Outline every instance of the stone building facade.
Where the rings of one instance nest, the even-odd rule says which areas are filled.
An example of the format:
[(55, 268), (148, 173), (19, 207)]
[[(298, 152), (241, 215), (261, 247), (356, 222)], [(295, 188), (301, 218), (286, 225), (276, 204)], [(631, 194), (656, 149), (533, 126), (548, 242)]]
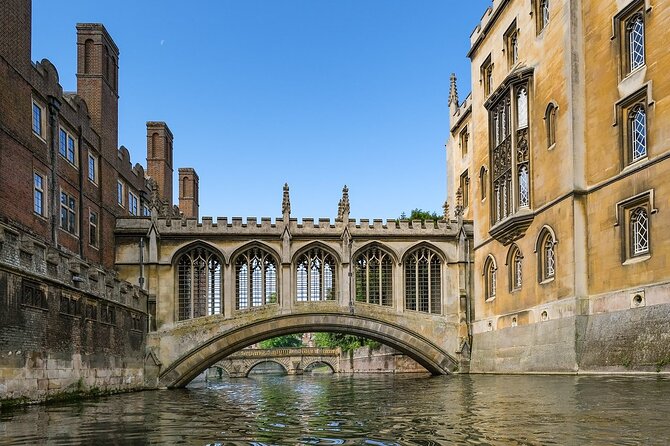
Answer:
[[(61, 392), (91, 388), (114, 390), (141, 387), (147, 317), (146, 293), (133, 285), (116, 280), (114, 230), (118, 217), (148, 215), (150, 207), (163, 215), (180, 215), (172, 203), (172, 135), (165, 122), (147, 122), (147, 170), (140, 164), (132, 165), (127, 148), (118, 147), (118, 48), (102, 24), (77, 24), (77, 92), (63, 92), (55, 66), (47, 60), (31, 62), (31, 0), (4, 0), (0, 17), (0, 122), (0, 324), (0, 399), (12, 398), (45, 399)], [(188, 216), (197, 215), (197, 199), (191, 191)], [(198, 178), (193, 170), (189, 177)]]
[(517, 372), (654, 371), (663, 369), (670, 358), (668, 335), (670, 328), (670, 237), (664, 213), (670, 204), (670, 152), (667, 117), (670, 112), (670, 59), (664, 40), (670, 20), (670, 3), (645, 0), (495, 0), (471, 35), (471, 94), (460, 103), (453, 79), (450, 98), (451, 128), (448, 150), (449, 201), (465, 203), (464, 215), (474, 221), (474, 271), (473, 372)]

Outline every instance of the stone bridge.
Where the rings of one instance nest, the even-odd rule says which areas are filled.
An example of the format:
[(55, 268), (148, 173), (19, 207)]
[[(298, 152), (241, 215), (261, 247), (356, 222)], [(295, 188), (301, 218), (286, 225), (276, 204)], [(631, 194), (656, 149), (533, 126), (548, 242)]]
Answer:
[(455, 220), (426, 221), (388, 220), (354, 220), (349, 218), (348, 194), (345, 188), (336, 221), (291, 218), (288, 190), (285, 186), (282, 219), (233, 218), (173, 219), (158, 216), (155, 209), (151, 217), (133, 217), (116, 220), (116, 265), (121, 278), (140, 285), (149, 293), (149, 312), (153, 318), (148, 338), (145, 371), (150, 385), (165, 387), (182, 387), (211, 365), (244, 348), (270, 337), (303, 332), (337, 332), (365, 336), (390, 346), (411, 357), (433, 374), (452, 373), (469, 365), (469, 278), (472, 227), (458, 216)]
[(299, 375), (314, 364), (321, 363), (328, 365), (334, 374), (339, 372), (339, 360), (341, 356), (341, 349), (310, 348), (285, 348), (263, 349), (243, 349), (214, 364), (214, 367), (221, 367), (230, 378), (247, 377), (251, 370), (258, 365), (267, 362), (273, 362), (278, 364), (290, 375)]

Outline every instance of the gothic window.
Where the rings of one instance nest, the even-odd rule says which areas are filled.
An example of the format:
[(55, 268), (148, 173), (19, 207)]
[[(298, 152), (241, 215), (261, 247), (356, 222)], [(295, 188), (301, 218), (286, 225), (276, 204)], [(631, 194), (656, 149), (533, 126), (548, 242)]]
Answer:
[(539, 278), (541, 282), (551, 280), (555, 277), (556, 271), (556, 255), (555, 248), (556, 242), (552, 232), (545, 228), (541, 233), (539, 239), (539, 246), (537, 247), (539, 264), (538, 270), (539, 272)]
[(487, 178), (487, 171), (485, 166), (481, 166), (479, 176), (480, 186), (481, 200), (485, 199), (487, 195), (487, 189), (488, 185)]
[(405, 277), (405, 305), (406, 309), (428, 313), (441, 314), (441, 261), (436, 252), (426, 247), (422, 247), (415, 250), (408, 255), (404, 261)]
[(221, 259), (210, 250), (204, 247), (195, 247), (180, 256), (177, 262), (178, 286), (178, 321), (216, 314), (222, 314)]
[[(517, 210), (531, 207), (530, 161), (528, 106), (528, 88), (526, 83), (512, 88), (488, 110), (491, 117), (491, 188), (493, 192), (493, 199), (491, 205), (491, 221), (495, 224), (514, 214)], [(510, 107), (510, 97), (513, 92), (514, 108)]]
[(649, 252), (649, 220), (647, 210), (643, 207), (638, 207), (631, 211), (630, 218), (631, 250), (631, 256), (638, 256), (646, 254)]
[(518, 60), (518, 34), (517, 25), (515, 20), (506, 31), (504, 36), (505, 40), (505, 49), (507, 56), (508, 67), (511, 68), (515, 65)]
[(545, 121), (545, 127), (547, 142), (547, 147), (550, 148), (555, 144), (556, 140), (555, 128), (556, 124), (556, 116), (557, 108), (555, 104), (551, 103), (546, 108), (544, 119)]
[(493, 66), (490, 54), (482, 65), (480, 69), (480, 73), (482, 81), (484, 91), (484, 95), (487, 96), (492, 92), (493, 80)]
[(628, 110), (628, 125), (629, 141), (628, 139), (629, 151), (628, 155), (631, 163), (639, 160), (647, 156), (647, 126), (646, 111), (644, 105), (639, 103)]
[(463, 208), (467, 208), (469, 205), (469, 188), (470, 180), (469, 175), (467, 170), (461, 174), (459, 186), (461, 191), (461, 196), (462, 204)]
[(484, 274), (484, 285), (485, 297), (486, 301), (490, 301), (495, 299), (496, 295), (497, 283), (497, 267), (495, 261), (493, 257), (489, 255), (485, 262), (483, 276)]
[(393, 262), (391, 257), (388, 253), (377, 247), (370, 247), (356, 257), (354, 264), (355, 270), (356, 301), (361, 302), (386, 306), (392, 306), (393, 302), (392, 269)]
[(629, 61), (629, 73), (641, 67), (645, 64), (645, 32), (644, 17), (642, 12), (638, 12), (628, 19), (626, 23), (626, 36)]
[(509, 273), (509, 285), (510, 291), (516, 291), (521, 289), (523, 280), (522, 265), (523, 256), (517, 246), (513, 245), (510, 249), (507, 261)]
[(254, 247), (238, 255), (235, 261), (236, 287), (236, 309), (239, 310), (257, 307), (278, 302), (277, 271), (277, 262), (271, 254), (262, 248)]
[(323, 249), (317, 247), (308, 250), (299, 257), (296, 263), (296, 281), (297, 301), (312, 301), (335, 300), (336, 292), (336, 275), (335, 261), (332, 255)]
[(537, 4), (537, 33), (539, 34), (546, 27), (549, 22), (549, 0), (540, 0)]

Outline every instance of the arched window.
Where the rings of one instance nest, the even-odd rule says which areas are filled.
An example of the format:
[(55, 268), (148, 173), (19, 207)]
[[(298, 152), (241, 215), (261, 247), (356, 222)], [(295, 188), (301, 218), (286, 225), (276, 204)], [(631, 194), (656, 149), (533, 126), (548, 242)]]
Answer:
[(405, 303), (406, 309), (428, 313), (441, 314), (441, 302), (442, 298), (441, 287), (441, 261), (436, 252), (429, 248), (422, 247), (415, 250), (408, 255), (404, 261), (405, 277)]
[(555, 128), (556, 124), (556, 115), (557, 107), (551, 102), (547, 107), (544, 118), (545, 122), (545, 128), (547, 140), (547, 147), (549, 148), (555, 144), (556, 140)]
[(486, 198), (487, 194), (488, 181), (487, 180), (487, 170), (485, 166), (481, 166), (479, 176), (480, 185), (480, 189), (481, 199), (483, 200)]
[(539, 25), (540, 23), (539, 29), (540, 31), (546, 27), (546, 26), (549, 22), (549, 0), (541, 0), (539, 10), (540, 8), (540, 20)]
[(628, 20), (626, 28), (628, 51), (630, 59), (630, 70), (631, 72), (641, 67), (645, 64), (645, 29), (643, 16), (642, 12), (634, 15)]
[(489, 255), (485, 262), (483, 274), (484, 278), (484, 292), (486, 301), (490, 301), (495, 299), (496, 295), (497, 283), (497, 268), (495, 260), (492, 256)]
[(335, 261), (332, 255), (321, 248), (315, 247), (300, 255), (296, 263), (296, 281), (297, 301), (312, 301), (335, 300), (336, 292), (336, 268)]
[(265, 250), (259, 247), (254, 247), (240, 254), (235, 260), (236, 288), (236, 309), (241, 310), (276, 303), (278, 302), (277, 271), (277, 262), (271, 254)]
[(538, 257), (539, 263), (540, 281), (546, 281), (554, 278), (556, 273), (556, 255), (555, 248), (556, 242), (551, 232), (545, 228), (540, 235), (538, 250), (539, 255)]
[(517, 90), (517, 115), (518, 129), (522, 129), (528, 127), (528, 97), (526, 87), (522, 87)]
[(643, 255), (649, 253), (649, 220), (647, 212), (644, 207), (638, 207), (631, 212), (630, 222), (631, 244), (631, 252), (633, 256)]
[(370, 247), (355, 258), (355, 267), (356, 301), (387, 306), (392, 306), (393, 302), (392, 271), (392, 266), (393, 262), (390, 255), (378, 247)]
[(222, 306), (221, 269), (221, 259), (210, 250), (204, 247), (196, 247), (181, 255), (177, 263), (178, 279), (178, 320), (183, 320), (221, 313)]
[(510, 291), (515, 291), (521, 289), (522, 285), (523, 278), (522, 267), (522, 263), (523, 257), (519, 249), (515, 244), (510, 249), (508, 256), (507, 262), (509, 274), (509, 287)]
[(645, 157), (647, 154), (647, 134), (646, 111), (644, 105), (638, 104), (630, 109), (628, 116), (628, 122), (630, 138), (629, 147), (630, 145), (630, 150), (629, 157), (631, 162), (634, 162)]

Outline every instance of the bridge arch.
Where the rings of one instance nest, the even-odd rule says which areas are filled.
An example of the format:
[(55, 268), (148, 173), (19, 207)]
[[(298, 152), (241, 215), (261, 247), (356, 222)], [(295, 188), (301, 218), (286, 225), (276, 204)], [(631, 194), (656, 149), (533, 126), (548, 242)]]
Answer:
[(269, 363), (273, 363), (279, 365), (287, 375), (290, 369), (282, 361), (270, 358), (266, 358), (259, 360), (255, 361), (249, 364), (244, 373), (247, 378), (254, 368), (262, 364)]
[[(289, 334), (318, 331), (329, 332), (339, 332), (367, 337), (390, 346), (412, 358), (434, 375), (454, 373), (458, 367), (458, 362), (443, 349), (424, 336), (396, 323), (383, 321), (370, 317), (346, 313), (302, 313), (278, 316), (245, 324), (229, 330), (199, 339), (191, 338), (197, 344), (180, 357), (166, 364), (166, 369), (159, 375), (159, 385), (168, 388), (183, 387), (204, 370), (229, 355), (245, 347), (269, 338)], [(179, 330), (182, 336), (186, 327), (182, 326)]]
[(337, 367), (329, 360), (325, 358), (315, 358), (312, 360), (306, 361), (303, 365), (303, 370), (306, 371), (312, 367), (317, 364), (323, 364), (328, 366), (332, 372), (333, 373), (337, 373)]

